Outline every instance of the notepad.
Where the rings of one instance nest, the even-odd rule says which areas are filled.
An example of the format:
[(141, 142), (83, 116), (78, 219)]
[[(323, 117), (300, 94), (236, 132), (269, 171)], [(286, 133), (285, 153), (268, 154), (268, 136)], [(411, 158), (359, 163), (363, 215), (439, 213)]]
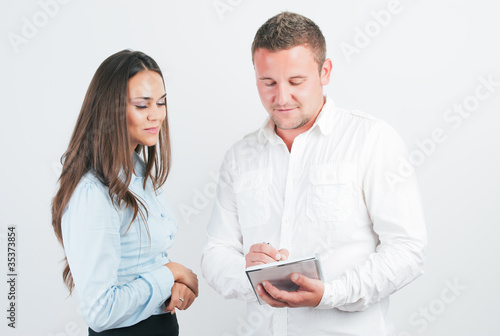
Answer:
[(300, 287), (291, 281), (291, 275), (296, 272), (310, 278), (317, 279), (323, 281), (323, 277), (322, 273), (320, 260), (318, 255), (314, 255), (312, 256), (284, 261), (279, 261), (266, 264), (253, 266), (246, 269), (246, 273), (256, 296), (260, 304), (265, 304), (258, 295), (256, 287), (265, 280), (267, 280), (277, 288), (281, 290), (290, 291), (295, 291)]

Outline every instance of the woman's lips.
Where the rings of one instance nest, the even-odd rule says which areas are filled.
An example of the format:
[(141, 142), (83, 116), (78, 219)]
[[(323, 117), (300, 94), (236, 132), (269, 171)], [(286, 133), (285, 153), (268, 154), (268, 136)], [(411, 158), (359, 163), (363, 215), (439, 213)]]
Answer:
[(153, 128), (149, 128), (145, 129), (145, 131), (151, 134), (157, 134), (159, 130), (159, 127), (155, 127)]

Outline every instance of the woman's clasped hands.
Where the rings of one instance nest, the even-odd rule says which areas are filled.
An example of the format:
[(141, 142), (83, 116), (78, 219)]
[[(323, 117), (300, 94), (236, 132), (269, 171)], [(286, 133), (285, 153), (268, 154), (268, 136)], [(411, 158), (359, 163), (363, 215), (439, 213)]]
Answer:
[(175, 282), (172, 288), (171, 297), (166, 302), (165, 312), (175, 313), (175, 309), (184, 310), (190, 307), (198, 295), (198, 280), (197, 276), (193, 271), (178, 263), (170, 262), (165, 264), (173, 274)]

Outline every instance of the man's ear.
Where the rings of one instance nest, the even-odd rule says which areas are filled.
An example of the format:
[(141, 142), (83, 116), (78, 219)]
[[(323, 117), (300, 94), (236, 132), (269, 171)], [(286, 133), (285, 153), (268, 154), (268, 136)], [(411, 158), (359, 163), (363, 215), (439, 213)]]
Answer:
[(332, 62), (331, 60), (327, 58), (324, 62), (322, 66), (321, 72), (320, 77), (321, 75), (321, 83), (322, 85), (326, 85), (329, 84), (332, 67)]

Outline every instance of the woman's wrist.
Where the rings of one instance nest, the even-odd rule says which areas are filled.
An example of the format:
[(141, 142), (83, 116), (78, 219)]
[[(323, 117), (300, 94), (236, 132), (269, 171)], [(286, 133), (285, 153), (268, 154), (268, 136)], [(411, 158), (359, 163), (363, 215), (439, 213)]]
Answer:
[(180, 272), (179, 267), (180, 265), (174, 262), (170, 262), (164, 265), (168, 268), (169, 268), (172, 273), (174, 277), (174, 281), (177, 282), (181, 282), (182, 274), (182, 272)]

